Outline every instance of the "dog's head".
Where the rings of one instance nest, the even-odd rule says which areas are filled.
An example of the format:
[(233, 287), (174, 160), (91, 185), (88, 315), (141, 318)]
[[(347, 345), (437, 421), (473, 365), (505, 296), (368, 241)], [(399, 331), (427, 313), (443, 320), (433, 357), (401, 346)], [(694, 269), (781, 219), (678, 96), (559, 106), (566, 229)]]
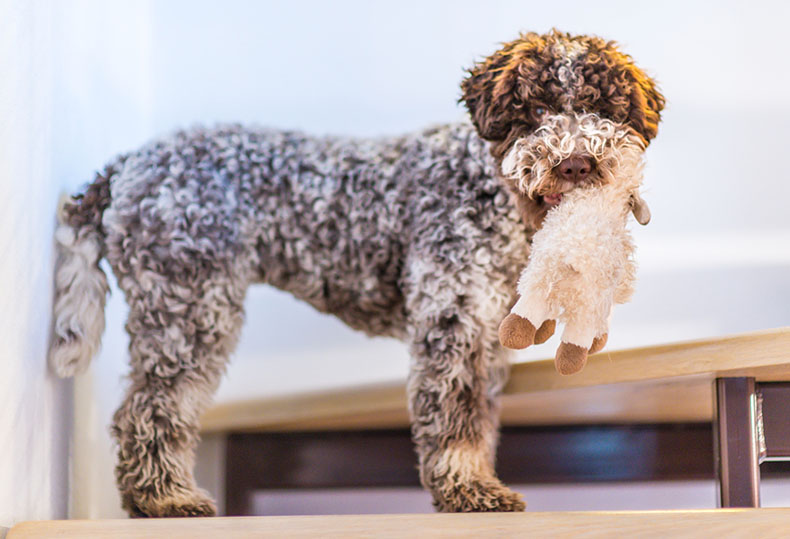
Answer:
[(555, 30), (545, 35), (530, 33), (504, 45), (500, 50), (473, 67), (462, 84), (463, 100), (481, 137), (491, 142), (491, 152), (500, 164), (502, 173), (517, 198), (522, 215), (537, 227), (547, 210), (561, 200), (562, 194), (578, 186), (611, 181), (627, 176), (623, 168), (639, 166), (642, 152), (656, 135), (664, 99), (653, 81), (611, 42), (595, 37), (569, 35)]

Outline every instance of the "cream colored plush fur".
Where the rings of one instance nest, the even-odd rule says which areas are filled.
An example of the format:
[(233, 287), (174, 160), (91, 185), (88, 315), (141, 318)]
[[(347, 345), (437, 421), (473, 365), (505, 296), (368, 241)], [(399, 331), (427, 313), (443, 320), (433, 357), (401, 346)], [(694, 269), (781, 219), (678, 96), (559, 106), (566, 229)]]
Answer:
[(548, 214), (543, 228), (535, 235), (530, 263), (522, 272), (518, 287), (520, 298), (511, 312), (529, 320), (537, 328), (546, 320), (556, 319), (566, 324), (561, 340), (587, 349), (591, 346), (593, 339), (608, 332), (608, 322), (613, 304), (627, 302), (632, 293), (635, 274), (634, 247), (626, 222), (630, 209), (628, 205), (630, 194), (617, 186), (610, 185), (600, 188), (578, 189), (567, 194), (562, 202)]

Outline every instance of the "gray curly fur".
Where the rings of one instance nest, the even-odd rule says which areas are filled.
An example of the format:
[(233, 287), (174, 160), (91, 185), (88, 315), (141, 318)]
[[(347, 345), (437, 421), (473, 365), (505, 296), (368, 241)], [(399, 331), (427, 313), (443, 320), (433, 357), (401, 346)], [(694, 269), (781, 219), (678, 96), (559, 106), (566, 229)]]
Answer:
[[(233, 126), (180, 132), (113, 161), (94, 185), (109, 184), (109, 196), (90, 206), (79, 199), (70, 208), (73, 215), (102, 215), (95, 205), (108, 204), (99, 223), (79, 223), (83, 228), (103, 231), (103, 250), (131, 307), (126, 328), (131, 338), (131, 388), (114, 418), (113, 433), (118, 443), (119, 459), (116, 474), (125, 507), (133, 516), (214, 514), (213, 502), (195, 484), (192, 471), (199, 419), (219, 381), (242, 325), (244, 292), (251, 283), (268, 282), (372, 335), (389, 335), (408, 341), (415, 362), (409, 381), (410, 406), (422, 480), (433, 493), (437, 507), (444, 510), (522, 509), (520, 498), (497, 482), (492, 469), (497, 423), (495, 396), (506, 378), (507, 362), (497, 340), (497, 325), (511, 303), (517, 274), (528, 258), (527, 231), (496, 174), (488, 146), (469, 124), (440, 126), (415, 135), (377, 140), (308, 137), (299, 133), (249, 129)], [(445, 453), (458, 447), (475, 455), (461, 482), (450, 477), (464, 463), (446, 462)]]
[(578, 112), (593, 112), (626, 128), (646, 144), (656, 134), (664, 99), (652, 81), (609, 41), (554, 31), (546, 35), (524, 34), (475, 66), (462, 84), (463, 98), (474, 123), (442, 126), (402, 137), (373, 140), (311, 137), (298, 133), (232, 126), (184, 131), (116, 159), (85, 191), (63, 206), (59, 219), (54, 328), (50, 360), (57, 373), (68, 376), (85, 368), (99, 344), (107, 284), (98, 262), (106, 256), (129, 303), (131, 386), (112, 424), (119, 455), (116, 475), (125, 508), (135, 516), (209, 515), (215, 512), (213, 501), (196, 486), (192, 473), (199, 418), (209, 402), (239, 335), (246, 287), (255, 282), (270, 283), (372, 335), (389, 335), (408, 342), (413, 359), (406, 388), (422, 483), (432, 492), (435, 506), (442, 511), (508, 511), (524, 509), (520, 496), (503, 486), (493, 472), (497, 434), (497, 397), (507, 377), (507, 356), (498, 339), (497, 327), (514, 301), (517, 276), (528, 260), (530, 238), (551, 206), (544, 197), (567, 189), (552, 168), (523, 166), (515, 179), (500, 176), (502, 159), (519, 143), (542, 155), (552, 134), (541, 128), (553, 112), (573, 119)]

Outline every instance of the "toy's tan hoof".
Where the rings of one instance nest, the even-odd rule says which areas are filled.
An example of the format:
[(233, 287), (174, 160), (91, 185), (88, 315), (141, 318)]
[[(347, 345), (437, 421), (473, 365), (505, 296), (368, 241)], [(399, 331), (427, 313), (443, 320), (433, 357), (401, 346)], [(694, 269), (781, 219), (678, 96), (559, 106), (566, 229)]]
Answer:
[(558, 372), (563, 375), (568, 375), (576, 373), (582, 370), (587, 361), (588, 353), (588, 349), (569, 343), (561, 342), (557, 350), (555, 360), (555, 367)]
[(528, 347), (533, 344), (536, 331), (536, 329), (530, 321), (511, 312), (501, 323), (499, 329), (499, 338), (502, 346), (512, 349), (523, 349)]
[(556, 327), (556, 320), (549, 319), (543, 322), (542, 324), (537, 330), (534, 337), (534, 344), (540, 344), (544, 343), (554, 334)]
[(605, 333), (600, 336), (595, 338), (589, 350), (590, 355), (600, 352), (605, 346), (608, 340), (608, 335), (609, 334)]

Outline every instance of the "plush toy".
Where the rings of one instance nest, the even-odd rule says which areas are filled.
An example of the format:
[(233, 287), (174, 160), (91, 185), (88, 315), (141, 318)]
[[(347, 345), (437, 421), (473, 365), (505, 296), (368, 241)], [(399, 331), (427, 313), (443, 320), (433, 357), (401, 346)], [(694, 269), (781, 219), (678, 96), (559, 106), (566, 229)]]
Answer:
[(588, 355), (600, 351), (607, 342), (610, 315), (614, 304), (629, 301), (635, 277), (634, 244), (626, 225), (629, 210), (642, 225), (650, 220), (649, 210), (638, 193), (641, 173), (619, 181), (577, 188), (563, 195), (560, 203), (549, 211), (540, 230), (534, 235), (529, 263), (522, 273), (518, 285), (519, 300), (499, 327), (500, 342), (505, 348), (520, 349), (545, 342), (554, 332), (557, 320), (566, 324), (555, 358), (555, 366), (560, 374), (578, 373), (584, 366)]

